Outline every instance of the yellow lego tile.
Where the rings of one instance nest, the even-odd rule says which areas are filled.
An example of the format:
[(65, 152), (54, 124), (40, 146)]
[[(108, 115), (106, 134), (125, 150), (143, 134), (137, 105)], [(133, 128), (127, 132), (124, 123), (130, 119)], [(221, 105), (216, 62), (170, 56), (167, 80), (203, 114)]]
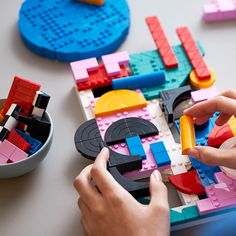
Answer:
[(180, 133), (181, 141), (182, 151), (182, 155), (188, 155), (188, 153), (189, 149), (194, 147), (196, 145), (195, 140), (195, 136), (194, 125), (192, 117), (184, 115), (180, 117)]
[(194, 70), (190, 73), (190, 81), (192, 85), (198, 88), (208, 88), (210, 87), (215, 83), (216, 79), (216, 73), (211, 69), (209, 69), (209, 70), (211, 74), (211, 78), (209, 79), (201, 79), (203, 80), (198, 79), (198, 78)]
[(100, 97), (97, 101), (95, 105), (94, 111), (94, 115), (97, 117), (102, 116), (114, 114), (121, 112), (135, 109), (142, 108), (147, 106), (147, 102), (145, 98), (140, 93), (130, 90), (115, 90), (106, 93)]
[(236, 136), (236, 119), (233, 115), (230, 120), (229, 119), (228, 123), (231, 129), (234, 136)]

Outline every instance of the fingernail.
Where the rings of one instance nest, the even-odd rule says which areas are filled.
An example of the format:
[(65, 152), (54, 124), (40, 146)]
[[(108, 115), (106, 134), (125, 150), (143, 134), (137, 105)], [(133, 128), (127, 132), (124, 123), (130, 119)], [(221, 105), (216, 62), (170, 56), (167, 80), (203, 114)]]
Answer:
[(199, 152), (196, 148), (192, 148), (190, 149), (189, 150), (189, 154), (192, 158), (193, 157), (197, 159), (199, 158)]
[(108, 151), (108, 148), (107, 147), (103, 147), (101, 151), (101, 153), (104, 153)]
[(153, 171), (153, 176), (154, 176), (156, 180), (161, 181), (162, 181), (162, 178), (160, 172), (156, 170)]

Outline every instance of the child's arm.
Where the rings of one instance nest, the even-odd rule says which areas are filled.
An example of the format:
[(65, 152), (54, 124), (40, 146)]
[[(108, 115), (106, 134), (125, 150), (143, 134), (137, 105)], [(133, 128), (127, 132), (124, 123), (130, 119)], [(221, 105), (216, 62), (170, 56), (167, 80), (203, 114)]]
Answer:
[(146, 235), (152, 236), (157, 235), (165, 236), (169, 235), (170, 226), (169, 219), (169, 208), (167, 196), (167, 190), (161, 179), (160, 173), (158, 171), (154, 171), (150, 178), (150, 186), (151, 200), (150, 204), (146, 206), (139, 203), (124, 189), (119, 185), (107, 170), (107, 162), (109, 158), (109, 152), (107, 148), (103, 148), (93, 165), (86, 167), (75, 180), (74, 185), (80, 195), (78, 203), (79, 207), (81, 210), (81, 222), (86, 233), (89, 236), (101, 235), (105, 236), (110, 235), (116, 236), (125, 235), (133, 236)]
[[(190, 108), (185, 110), (184, 114), (194, 117), (195, 124), (202, 124), (206, 122), (216, 111), (220, 112), (220, 115), (216, 121), (216, 125), (220, 126), (226, 123), (233, 115), (236, 116), (236, 91), (232, 90), (222, 93), (221, 95), (207, 101), (199, 103)], [(220, 165), (232, 168), (236, 168), (236, 148), (231, 149), (227, 150), (222, 149), (218, 149), (210, 147), (197, 146), (189, 150), (189, 155), (207, 164), (212, 165)]]

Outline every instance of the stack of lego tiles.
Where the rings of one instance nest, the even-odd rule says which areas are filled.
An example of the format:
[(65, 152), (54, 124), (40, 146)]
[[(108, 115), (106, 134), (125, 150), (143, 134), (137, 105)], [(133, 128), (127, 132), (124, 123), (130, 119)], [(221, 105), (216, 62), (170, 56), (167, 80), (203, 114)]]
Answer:
[(30, 81), (17, 77), (15, 77), (7, 98), (1, 110), (0, 131), (0, 165), (17, 162), (23, 160), (38, 151), (42, 147), (48, 136), (50, 129), (50, 122), (45, 118), (45, 113), (50, 97), (46, 94), (40, 91), (40, 85)]

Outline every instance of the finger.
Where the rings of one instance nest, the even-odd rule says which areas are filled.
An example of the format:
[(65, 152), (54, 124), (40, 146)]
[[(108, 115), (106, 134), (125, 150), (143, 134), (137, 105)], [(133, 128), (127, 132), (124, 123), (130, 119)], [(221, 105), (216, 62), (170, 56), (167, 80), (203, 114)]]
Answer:
[(81, 213), (85, 218), (90, 217), (88, 216), (92, 213), (91, 212), (89, 208), (86, 204), (82, 199), (83, 198), (79, 198), (78, 203), (78, 205), (81, 211)]
[(161, 206), (168, 207), (168, 198), (167, 189), (163, 182), (162, 181), (161, 175), (159, 171), (155, 170), (152, 174), (150, 178), (150, 188), (151, 200), (150, 205), (158, 207)]
[(83, 169), (81, 173), (77, 176), (74, 182), (74, 186), (80, 195), (81, 198), (85, 201), (88, 206), (92, 206), (95, 204), (97, 204), (97, 201), (101, 198), (100, 194), (96, 188), (91, 181), (91, 174), (90, 174), (92, 167), (92, 165), (90, 165)]
[(229, 98), (236, 99), (236, 90), (228, 90), (226, 91), (222, 93), (221, 92), (221, 96), (224, 96)]
[(107, 169), (107, 164), (109, 157), (109, 149), (107, 148), (103, 148), (99, 155), (97, 157), (93, 166), (91, 170), (91, 174), (92, 178), (96, 184), (101, 193), (104, 194), (117, 191), (123, 191), (123, 189), (118, 183), (112, 176)]
[(228, 123), (228, 120), (233, 116), (223, 113), (222, 112), (215, 122), (216, 125), (221, 126), (225, 124), (227, 121)]
[(234, 115), (236, 111), (236, 101), (230, 98), (222, 96), (217, 96), (217, 97), (210, 99), (207, 101), (201, 102), (184, 111), (184, 114), (187, 115), (194, 117), (200, 117), (205, 116), (210, 118), (213, 114), (217, 111), (230, 115)]
[(197, 146), (189, 150), (189, 155), (195, 158), (204, 163), (209, 165), (224, 166), (231, 168), (236, 168), (236, 148), (230, 149), (218, 149), (210, 147)]

